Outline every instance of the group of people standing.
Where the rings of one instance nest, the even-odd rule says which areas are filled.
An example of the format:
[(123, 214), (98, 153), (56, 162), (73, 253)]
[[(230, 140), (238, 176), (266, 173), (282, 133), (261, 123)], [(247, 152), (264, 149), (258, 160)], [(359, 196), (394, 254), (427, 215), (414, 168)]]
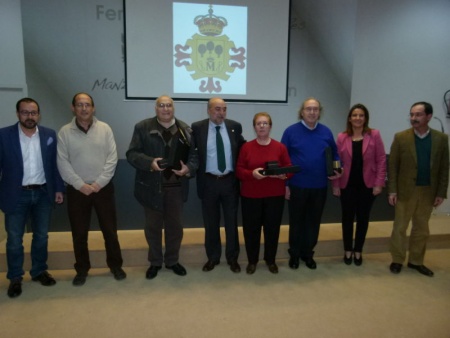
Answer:
[(8, 269), (7, 277), (10, 281), (8, 296), (12, 298), (19, 296), (22, 292), (23, 265), (24, 259), (23, 237), (26, 225), (29, 219), (33, 234), (31, 248), (31, 279), (46, 286), (56, 285), (56, 280), (48, 273), (47, 259), (48, 231), (53, 203), (61, 204), (66, 193), (68, 216), (72, 233), (76, 275), (73, 280), (73, 285), (83, 285), (91, 267), (88, 248), (88, 238), (92, 209), (96, 212), (105, 242), (107, 263), (115, 279), (121, 280), (127, 277), (122, 267), (123, 262), (117, 234), (117, 222), (114, 189), (112, 181), (118, 160), (115, 140), (111, 128), (105, 123), (95, 117), (95, 106), (93, 98), (88, 93), (78, 93), (73, 98), (71, 106), (74, 116), (71, 122), (62, 127), (57, 136), (53, 130), (38, 125), (41, 115), (39, 103), (31, 98), (23, 98), (16, 103), (16, 114), (19, 121), (14, 125), (0, 129), (0, 207), (5, 215), (5, 226), (7, 234), (6, 248)]
[[(220, 230), (222, 214), (226, 237), (225, 257), (231, 271), (239, 274), (238, 206), (241, 199), (243, 231), (248, 262), (246, 273), (255, 274), (260, 255), (260, 237), (264, 230), (264, 260), (270, 273), (278, 273), (276, 258), (282, 216), (286, 199), (289, 207), (289, 268), (298, 269), (301, 259), (309, 269), (316, 269), (314, 250), (318, 240), (321, 219), (327, 196), (327, 187), (332, 181), (333, 194), (341, 200), (344, 250), (344, 263), (360, 266), (363, 262), (362, 253), (374, 199), (381, 193), (386, 181), (386, 155), (379, 131), (369, 128), (369, 112), (363, 104), (355, 104), (348, 113), (346, 130), (338, 135), (337, 144), (330, 129), (319, 122), (322, 106), (316, 98), (306, 98), (299, 110), (299, 121), (286, 129), (280, 142), (271, 138), (272, 118), (267, 112), (257, 113), (252, 120), (256, 138), (248, 142), (243, 138), (241, 124), (227, 118), (227, 103), (221, 98), (211, 98), (206, 109), (209, 117), (190, 126), (175, 117), (175, 103), (169, 96), (163, 95), (155, 100), (155, 115), (136, 124), (126, 156), (129, 163), (136, 169), (134, 195), (145, 211), (144, 233), (149, 247), (148, 258), (150, 265), (146, 272), (146, 279), (154, 279), (163, 266), (184, 277), (188, 271), (180, 264), (179, 253), (183, 235), (182, 209), (189, 192), (189, 179), (196, 176), (197, 194), (201, 201), (207, 261), (202, 268), (207, 273), (220, 263), (222, 252)], [(53, 130), (38, 125), (40, 110), (38, 103), (30, 98), (22, 98), (16, 104), (17, 124), (0, 129), (0, 207), (5, 214), (5, 227), (7, 232), (8, 296), (14, 298), (22, 293), (24, 251), (22, 240), (29, 216), (33, 233), (31, 279), (45, 286), (55, 285), (56, 281), (47, 271), (47, 253), (48, 231), (53, 204), (63, 202), (66, 193), (69, 219), (72, 231), (76, 274), (72, 282), (76, 287), (85, 284), (90, 267), (88, 237), (92, 208), (96, 211), (105, 242), (108, 267), (116, 280), (126, 279), (118, 236), (113, 179), (118, 157), (113, 132), (109, 126), (96, 118), (93, 98), (88, 93), (77, 93), (72, 100), (73, 119), (56, 134)], [(391, 272), (399, 273), (406, 258), (406, 231), (412, 218), (408, 266), (429, 277), (434, 273), (422, 264), (429, 234), (428, 223), (433, 207), (441, 205), (447, 193), (449, 170), (448, 136), (427, 127), (433, 112), (430, 103), (418, 102), (411, 107), (410, 118), (412, 128), (395, 135), (389, 161), (389, 203), (396, 208), (390, 247), (392, 257)], [(298, 165), (300, 172), (283, 171), (279, 174), (264, 175), (267, 163), (275, 163), (279, 169)], [(330, 159), (342, 165), (331, 173), (326, 169)]]

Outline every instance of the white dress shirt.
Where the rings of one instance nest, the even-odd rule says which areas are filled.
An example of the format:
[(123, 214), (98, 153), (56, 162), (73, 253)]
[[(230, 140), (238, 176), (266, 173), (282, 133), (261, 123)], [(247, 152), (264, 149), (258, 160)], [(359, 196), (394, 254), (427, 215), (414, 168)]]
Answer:
[(18, 127), (19, 129), (19, 136), (22, 155), (23, 161), (23, 165), (24, 173), (22, 181), (23, 186), (27, 185), (42, 184), (46, 183), (45, 175), (42, 158), (40, 143), (39, 130), (36, 126), (36, 132), (29, 138), (22, 130), (19, 123)]
[(225, 175), (232, 171), (233, 171), (233, 167), (231, 149), (231, 145), (228, 133), (226, 129), (225, 122), (220, 125), (220, 133), (222, 137), (224, 145), (225, 156), (226, 162), (226, 168), (224, 172), (220, 172), (218, 169), (217, 155), (216, 142), (216, 126), (218, 126), (210, 121), (209, 122), (208, 136), (207, 143), (206, 172), (216, 175)]

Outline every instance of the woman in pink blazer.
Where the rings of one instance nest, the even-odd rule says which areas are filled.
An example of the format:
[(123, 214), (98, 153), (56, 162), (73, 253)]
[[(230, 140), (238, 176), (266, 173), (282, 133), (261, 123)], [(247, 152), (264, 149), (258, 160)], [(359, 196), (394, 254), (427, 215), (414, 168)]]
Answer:
[[(358, 266), (362, 265), (362, 251), (368, 227), (370, 211), (376, 196), (380, 194), (385, 185), (386, 171), (386, 157), (383, 143), (379, 131), (368, 127), (369, 119), (368, 109), (363, 104), (356, 104), (350, 109), (347, 119), (347, 130), (339, 134), (336, 142), (343, 169), (343, 175), (338, 179), (333, 181), (333, 195), (340, 197), (342, 210), (342, 227), (344, 247), (344, 262), (349, 266), (352, 262), (352, 255), (354, 264)], [(353, 243), (353, 224), (356, 217), (356, 227), (355, 238)]]

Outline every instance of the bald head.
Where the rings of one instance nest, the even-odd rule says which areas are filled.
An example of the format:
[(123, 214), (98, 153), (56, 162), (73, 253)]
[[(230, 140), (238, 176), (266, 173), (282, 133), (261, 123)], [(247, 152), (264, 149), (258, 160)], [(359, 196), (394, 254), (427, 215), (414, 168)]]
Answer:
[(208, 102), (208, 114), (210, 119), (214, 124), (218, 125), (222, 124), (225, 119), (227, 115), (227, 105), (225, 101), (223, 99), (219, 98), (211, 98)]

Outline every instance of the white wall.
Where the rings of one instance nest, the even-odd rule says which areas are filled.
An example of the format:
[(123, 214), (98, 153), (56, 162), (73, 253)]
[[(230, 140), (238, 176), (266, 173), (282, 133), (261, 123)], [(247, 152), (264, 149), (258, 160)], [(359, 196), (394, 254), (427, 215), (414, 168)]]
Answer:
[(27, 95), (27, 90), (25, 74), (25, 68), (23, 44), (20, 0), (0, 0), (0, 72), (0, 115), (2, 123), (0, 127), (6, 125), (11, 124), (17, 120), (15, 112), (15, 104), (17, 100)]
[(353, 56), (355, 35), (356, 15), (358, 0), (341, 0), (337, 1), (323, 0), (292, 0), (292, 7), (294, 12), (301, 18), (300, 22), (308, 31), (327, 63), (330, 67), (347, 94), (349, 100), (352, 86)]
[[(371, 109), (371, 126), (380, 129), (386, 144), (390, 146), (395, 132), (409, 127), (408, 115), (411, 103), (424, 100), (434, 104), (435, 116), (444, 120), (446, 133), (448, 130), (448, 121), (446, 121), (443, 106), (443, 95), (450, 87), (450, 46), (449, 42), (450, 22), (450, 0), (433, 0), (429, 1), (413, 0), (379, 1), (375, 0), (359, 1), (354, 59), (353, 80), (351, 99), (352, 103), (363, 102)], [(432, 126), (440, 130), (436, 121)]]
[[(274, 121), (272, 136), (278, 140), (287, 126), (297, 121), (297, 109), (305, 97), (314, 96), (321, 100), (325, 108), (322, 120), (335, 134), (344, 129), (346, 112), (351, 104), (361, 102), (367, 105), (371, 113), (371, 126), (380, 129), (388, 151), (395, 132), (409, 127), (407, 117), (410, 105), (417, 100), (428, 100), (435, 106), (435, 116), (442, 119), (448, 133), (450, 119), (445, 118), (442, 99), (444, 92), (450, 88), (450, 46), (449, 42), (450, 22), (450, 0), (399, 0), (393, 1), (357, 0), (356, 25), (353, 20), (355, 0), (346, 0), (345, 13), (337, 12), (336, 16), (343, 15), (344, 32), (355, 24), (354, 35), (342, 42), (343, 54), (336, 55), (341, 65), (353, 45), (351, 94), (347, 89), (348, 66), (336, 71), (339, 65), (332, 62), (329, 50), (322, 48), (321, 34), (333, 31), (329, 29), (315, 34), (313, 25), (291, 30), (290, 70), (289, 79), (290, 94), (288, 104), (270, 105), (242, 104), (229, 104), (229, 117), (243, 123), (246, 139), (254, 138), (250, 120), (255, 112), (264, 111), (271, 113)], [(27, 82), (24, 78), (24, 67), (11, 71), (17, 63), (21, 64), (19, 1), (1, 0), (0, 27), (8, 26), (1, 31), (2, 53), (9, 52), (4, 46), (13, 41), (18, 53), (10, 53), (16, 56), (7, 67), (0, 65), (1, 82), (13, 75), (25, 90), (28, 84), (29, 95), (37, 99), (42, 107), (42, 123), (57, 130), (71, 118), (70, 101), (75, 92), (84, 91), (91, 93), (95, 99), (98, 117), (111, 125), (115, 133), (120, 158), (124, 158), (135, 122), (154, 114), (151, 102), (124, 102), (124, 90), (119, 88), (124, 80), (123, 53), (123, 17), (121, 0), (107, 0), (70, 2), (54, 0), (21, 0)], [(176, 103), (176, 116), (189, 123), (206, 117), (206, 103)], [(316, 18), (325, 25), (327, 20), (320, 19), (320, 15), (330, 16), (328, 11), (319, 12), (311, 0), (294, 0), (296, 4), (304, 3), (294, 15)], [(2, 100), (1, 107), (2, 125), (15, 121), (14, 102)], [(431, 127), (441, 128), (434, 119)], [(340, 21), (335, 18), (330, 21), (336, 26)], [(448, 200), (442, 210), (450, 210)], [(336, 53), (338, 42), (330, 49)], [(2, 118), (9, 113), (10, 121)]]
[[(39, 101), (43, 109), (42, 123), (54, 128), (58, 129), (71, 118), (70, 103), (72, 96), (78, 91), (86, 91), (92, 94), (95, 100), (98, 117), (111, 125), (114, 130), (120, 158), (124, 158), (129, 144), (135, 123), (149, 116), (154, 116), (153, 102), (124, 102), (124, 89), (116, 89), (124, 82), (123, 45), (122, 35), (123, 25), (122, 0), (111, 0), (64, 2), (53, 0), (23, 0), (22, 5), (25, 52), (30, 95)], [(297, 110), (303, 100), (309, 96), (314, 96), (321, 100), (325, 108), (323, 122), (331, 127), (335, 133), (343, 129), (342, 112), (346, 112), (348, 105), (348, 95), (336, 79), (323, 57), (312, 42), (307, 31), (295, 29), (291, 34), (290, 70), (289, 79), (290, 95), (288, 104), (266, 105), (229, 103), (228, 117), (240, 121), (244, 128), (244, 136), (248, 139), (254, 138), (251, 122), (254, 114), (260, 111), (268, 111), (272, 116), (274, 124), (272, 135), (275, 139), (280, 139), (285, 128), (289, 125), (297, 121)], [(206, 118), (206, 103), (190, 102), (178, 102), (176, 106), (176, 116), (188, 123)], [(107, 86), (94, 86), (105, 79)], [(171, 32), (167, 32), (167, 38), (171, 40)], [(276, 67), (276, 62), (269, 66)], [(161, 88), (161, 95), (166, 91)]]
[[(443, 95), (450, 87), (450, 35), (450, 1), (446, 0), (398, 0), (394, 1), (360, 0), (358, 4), (351, 103), (361, 102), (367, 105), (371, 113), (371, 126), (380, 130), (388, 152), (395, 133), (410, 127), (408, 117), (410, 106), (416, 101), (428, 101), (434, 106), (434, 116), (440, 118), (444, 124), (445, 132), (449, 133), (450, 119), (446, 119), (443, 103)], [(438, 209), (443, 212), (450, 212), (450, 204), (448, 200)], [(432, 120), (430, 127), (441, 130), (440, 123), (436, 120)]]

